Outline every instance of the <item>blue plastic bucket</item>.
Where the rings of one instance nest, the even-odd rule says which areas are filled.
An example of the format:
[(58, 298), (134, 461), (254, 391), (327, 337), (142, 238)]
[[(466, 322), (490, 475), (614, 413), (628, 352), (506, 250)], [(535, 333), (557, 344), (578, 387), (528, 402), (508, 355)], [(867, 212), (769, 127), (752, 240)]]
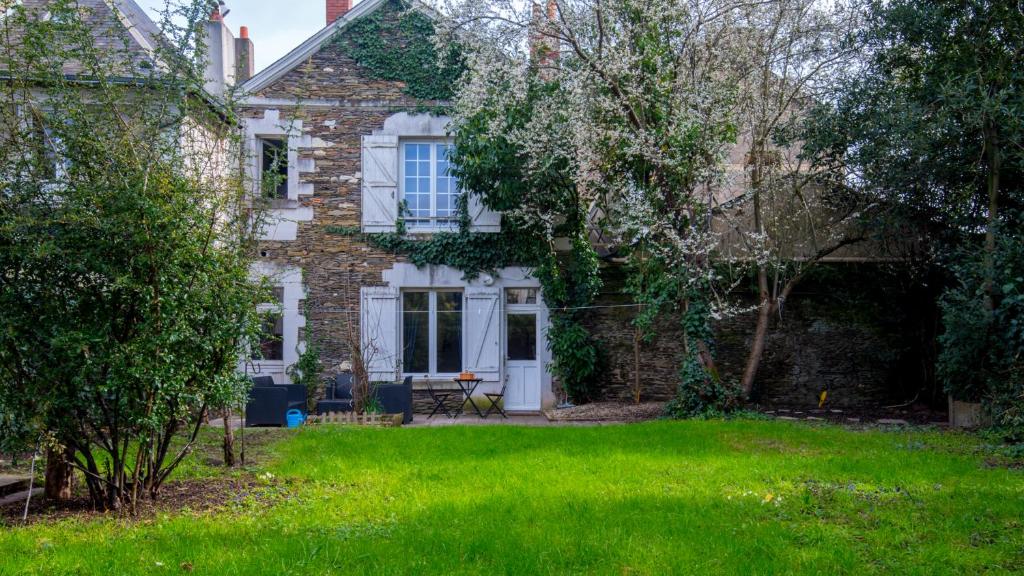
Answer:
[(298, 427), (304, 423), (304, 417), (301, 411), (297, 409), (292, 409), (287, 411), (286, 415), (287, 427), (290, 428), (294, 428)]

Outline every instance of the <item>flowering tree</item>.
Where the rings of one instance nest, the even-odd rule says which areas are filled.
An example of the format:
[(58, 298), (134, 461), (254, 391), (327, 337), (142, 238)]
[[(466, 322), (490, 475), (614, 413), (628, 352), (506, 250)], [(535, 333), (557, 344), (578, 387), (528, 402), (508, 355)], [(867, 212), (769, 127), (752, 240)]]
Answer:
[(11, 6), (0, 23), (0, 65), (5, 79), (0, 88), (0, 336), (0, 420), (5, 426), (0, 436), (38, 439), (55, 448), (53, 462), (69, 465), (82, 474), (96, 508), (132, 508), (140, 496), (156, 497), (162, 484), (189, 451), (208, 410), (237, 404), (246, 386), (234, 371), (245, 343), (258, 329), (259, 287), (248, 280), (254, 215), (234, 171), (238, 161), (230, 106), (210, 99), (203, 90), (203, 46), (195, 31), (209, 13), (208, 2), (190, 2), (168, 12), (160, 38), (152, 37), (153, 52), (138, 49), (130, 34), (145, 34), (71, 0), (52, 0), (41, 11), (36, 3)]
[(719, 206), (716, 215), (730, 235), (722, 242), (721, 255), (753, 266), (758, 292), (756, 327), (741, 382), (742, 393), (751, 395), (772, 318), (811, 268), (845, 247), (865, 240), (868, 205), (847, 185), (845, 172), (823, 169), (803, 146), (802, 134), (810, 113), (828, 94), (854, 60), (861, 44), (855, 40), (862, 21), (862, 10), (848, 2), (822, 2), (818, 0), (776, 0), (739, 6), (735, 12), (735, 41), (730, 64), (740, 80), (735, 105), (740, 134), (738, 150), (745, 150), (745, 157), (732, 159), (742, 163), (742, 171), (735, 171), (717, 193)]
[(715, 239), (709, 228), (708, 186), (721, 178), (723, 158), (737, 131), (731, 116), (739, 83), (729, 64), (737, 4), (728, 0), (668, 0), (606, 3), (599, 0), (553, 0), (544, 6), (498, 0), (450, 5), (450, 30), (465, 44), (469, 71), (456, 102), (454, 129), (460, 141), (457, 163), (468, 188), (482, 195), (484, 202), (540, 227), (553, 246), (558, 237), (568, 238), (578, 261), (590, 262), (591, 271), (584, 280), (597, 272), (590, 246), (603, 244), (633, 261), (643, 260), (648, 281), (632, 283), (645, 306), (637, 325), (647, 327), (654, 316), (667, 311), (681, 318), (686, 336), (685, 381), (700, 388), (713, 382), (714, 394), (697, 393), (694, 406), (723, 399), (707, 346), (709, 317), (728, 307), (725, 300), (711, 297), (719, 280), (710, 261)]

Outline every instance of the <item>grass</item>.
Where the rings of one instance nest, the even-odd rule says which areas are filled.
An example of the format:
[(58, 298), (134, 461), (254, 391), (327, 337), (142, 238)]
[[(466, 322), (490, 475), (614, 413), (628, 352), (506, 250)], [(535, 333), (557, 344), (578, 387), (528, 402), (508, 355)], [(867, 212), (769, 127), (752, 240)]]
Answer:
[[(514, 427), (448, 427), (401, 429), (363, 429), (322, 426), (286, 434), (265, 447), (267, 458), (256, 473), (266, 480), (267, 495), (240, 500), (216, 512), (166, 514), (138, 521), (70, 520), (0, 530), (0, 574), (214, 574), (218, 575), (309, 574), (991, 574), (1024, 572), (1024, 471), (987, 465), (980, 440), (969, 435), (921, 431), (854, 431), (832, 426), (760, 421), (689, 421), (601, 427), (518, 428)], [(218, 472), (195, 461), (182, 472), (193, 478)]]

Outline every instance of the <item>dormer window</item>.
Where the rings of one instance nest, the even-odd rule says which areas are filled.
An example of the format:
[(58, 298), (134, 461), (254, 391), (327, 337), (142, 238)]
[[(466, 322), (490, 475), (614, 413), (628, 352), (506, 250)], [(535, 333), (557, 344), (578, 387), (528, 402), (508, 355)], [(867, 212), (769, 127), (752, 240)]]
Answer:
[(449, 171), (449, 156), (455, 147), (448, 141), (403, 141), (401, 145), (401, 161), (400, 190), (405, 210), (403, 215), (410, 230), (423, 229), (454, 229), (458, 223), (458, 199), (460, 192), (457, 180)]

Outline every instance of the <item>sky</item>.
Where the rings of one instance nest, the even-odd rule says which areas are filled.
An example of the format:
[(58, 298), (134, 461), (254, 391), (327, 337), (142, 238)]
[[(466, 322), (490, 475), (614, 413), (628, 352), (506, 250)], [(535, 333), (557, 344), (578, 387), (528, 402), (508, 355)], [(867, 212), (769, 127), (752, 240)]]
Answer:
[[(254, 41), (256, 71), (262, 70), (283, 56), (310, 36), (325, 26), (325, 0), (225, 0), (229, 12), (225, 21), (237, 38), (239, 26), (248, 26), (250, 38)], [(136, 0), (139, 5), (145, 9), (155, 21), (159, 21), (159, 12), (166, 0)]]

